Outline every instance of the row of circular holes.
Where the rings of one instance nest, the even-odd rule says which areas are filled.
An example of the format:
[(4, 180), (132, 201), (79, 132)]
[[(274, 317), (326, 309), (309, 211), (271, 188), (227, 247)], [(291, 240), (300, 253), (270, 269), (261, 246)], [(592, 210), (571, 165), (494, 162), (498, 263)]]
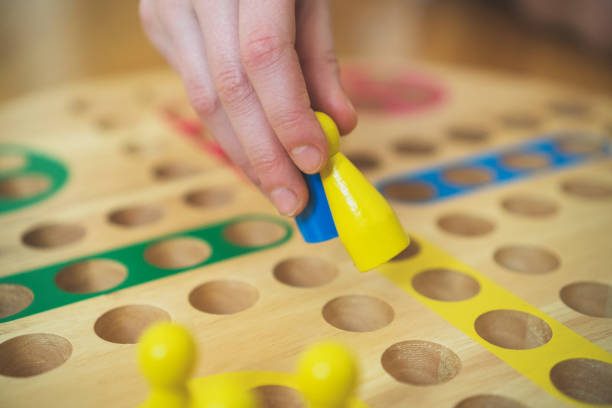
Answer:
[[(44, 174), (34, 173), (30, 174), (19, 174), (12, 176), (8, 176), (0, 181), (0, 199), (26, 199), (34, 197), (47, 191), (50, 187), (50, 181), (48, 176)], [(154, 167), (153, 174), (156, 179), (163, 181), (181, 178), (194, 175), (200, 172), (199, 168), (185, 163), (177, 162), (172, 163), (163, 163)], [(0, 153), (0, 172), (16, 171), (22, 168), (26, 165), (26, 157), (20, 154), (4, 153)], [(197, 205), (201, 200), (212, 201), (212, 204), (223, 204), (228, 198), (224, 196), (219, 197), (193, 198), (193, 202)]]
[[(559, 151), (571, 154), (592, 154), (600, 151), (605, 144), (604, 139), (590, 134), (572, 133), (562, 138), (559, 143)], [(432, 142), (423, 138), (407, 137), (396, 141), (392, 145), (393, 150), (398, 154), (406, 156), (430, 156), (436, 152), (437, 146)], [(531, 169), (548, 165), (546, 156), (526, 154), (510, 154), (504, 160), (504, 165), (521, 169)], [(486, 141), (489, 136), (489, 132), (483, 129), (466, 127), (449, 128), (448, 135), (453, 140), (467, 142), (473, 144)], [(380, 159), (368, 151), (355, 150), (346, 154), (355, 165), (363, 171), (376, 170), (380, 165)]]
[[(22, 242), (29, 246), (37, 248), (50, 248), (62, 246), (74, 243), (85, 237), (86, 231), (82, 226), (74, 224), (64, 224), (54, 223), (39, 226), (26, 231), (22, 237)], [(115, 210), (108, 215), (108, 220), (114, 224), (126, 227), (135, 227), (155, 223), (163, 217), (163, 210), (153, 205), (138, 205)], [(216, 188), (208, 188), (192, 191), (185, 195), (184, 200), (190, 206), (209, 209), (219, 207), (232, 201), (232, 193), (226, 189)]]
[[(58, 271), (55, 276), (55, 283), (61, 290), (71, 293), (93, 293), (108, 290), (117, 286), (126, 279), (128, 272), (125, 266), (115, 261), (106, 259), (92, 259), (69, 264)], [(178, 237), (151, 244), (145, 250), (143, 255), (145, 260), (151, 265), (165, 269), (179, 269), (191, 267), (204, 262), (211, 254), (210, 246), (204, 241), (189, 237)], [(244, 247), (258, 247), (273, 243), (283, 238), (286, 232), (282, 226), (269, 222), (257, 220), (247, 220), (233, 223), (224, 228), (223, 235), (228, 242)], [(34, 295), (30, 289), (20, 285), (10, 284), (0, 284), (0, 318), (6, 318), (25, 309), (32, 303)]]
[[(457, 375), (461, 367), (461, 361), (455, 353), (440, 344), (422, 341), (405, 341), (393, 345), (384, 352), (381, 361), (385, 370), (398, 381), (418, 385), (432, 385), (448, 381)], [(17, 337), (0, 344), (0, 373), (13, 376), (31, 376), (50, 370), (64, 363), (71, 355), (71, 344), (62, 337), (46, 334), (35, 334)], [(486, 340), (501, 347), (513, 349), (525, 349), (537, 347), (549, 341), (552, 335), (550, 328), (544, 321), (523, 312), (508, 310), (495, 310), (481, 315), (475, 322), (476, 331)], [(387, 326), (393, 320), (394, 312), (390, 305), (376, 298), (362, 295), (349, 295), (333, 299), (324, 306), (322, 313), (325, 320), (338, 329), (356, 332), (372, 331)], [(128, 305), (108, 311), (97, 319), (93, 329), (102, 339), (117, 343), (135, 343), (144, 327), (158, 320), (170, 320), (168, 313), (155, 307), (142, 305)], [(219, 280), (205, 283), (193, 289), (189, 295), (189, 300), (193, 307), (206, 313), (231, 314), (245, 310), (255, 304), (259, 296), (255, 288), (242, 282)], [(612, 374), (612, 366), (592, 360), (578, 359), (561, 362), (551, 372), (551, 379), (561, 391), (586, 402), (610, 402), (611, 395), (596, 383), (594, 387), (577, 382), (567, 371), (579, 370), (590, 378), (595, 369), (605, 384)], [(445, 301), (460, 301), (475, 296), (479, 290), (479, 284), (469, 276), (450, 270), (439, 269), (423, 271), (413, 278), (413, 287), (421, 294), (433, 299)], [(299, 287), (311, 287), (323, 285), (334, 279), (339, 271), (333, 266), (319, 259), (293, 258), (279, 263), (274, 269), (274, 277), (287, 285)], [(415, 241), (399, 259), (416, 255), (420, 251)], [(520, 333), (529, 332), (532, 336), (509, 336), (509, 332)], [(53, 352), (47, 353), (44, 347), (51, 347)], [(515, 330), (506, 330), (508, 326), (515, 326)], [(31, 350), (33, 344), (40, 349)], [(24, 356), (24, 346), (28, 351)]]
[[(436, 195), (435, 188), (431, 185), (425, 182), (415, 181), (397, 181), (384, 187), (383, 191), (384, 195), (391, 199), (402, 201), (417, 202), (428, 200)], [(566, 180), (561, 185), (562, 190), (566, 193), (575, 196), (590, 199), (604, 199), (612, 197), (612, 184), (596, 179), (588, 178), (583, 176)], [(474, 186), (487, 183), (491, 178), (491, 173), (482, 168), (472, 167), (463, 167), (449, 170), (445, 173), (445, 177), (454, 184), (468, 186)]]
[[(96, 259), (69, 265), (63, 268), (56, 274), (55, 281), (58, 287), (65, 291), (73, 293), (91, 293), (110, 289), (123, 281), (127, 275), (127, 269), (117, 262), (101, 259)], [(145, 250), (144, 257), (151, 264), (160, 268), (175, 269), (189, 267), (202, 262), (210, 255), (210, 248), (205, 242), (192, 238), (176, 238), (152, 244)], [(549, 251), (540, 248), (519, 246), (508, 246), (498, 250), (494, 257), (497, 262), (508, 269), (524, 273), (545, 273), (556, 269), (559, 264), (558, 258)], [(229, 242), (248, 247), (265, 245), (281, 238), (285, 231), (278, 225), (263, 221), (245, 221), (230, 225), (224, 232), (224, 236)], [(492, 232), (495, 226), (489, 221), (480, 217), (463, 213), (450, 213), (438, 219), (438, 224), (444, 231), (461, 236), (479, 236)], [(557, 210), (555, 204), (539, 199), (518, 196), (504, 200), (504, 207), (514, 212), (529, 215), (547, 215)], [(30, 304), (33, 296), (27, 288), (12, 285), (10, 290), (4, 285), (3, 298), (11, 301), (0, 302), (0, 318), (4, 318), (22, 310)], [(584, 311), (584, 306), (571, 305), (575, 310)], [(412, 254), (410, 246), (400, 257)], [(598, 315), (594, 310), (585, 314)], [(309, 272), (316, 277), (316, 272)]]
[[(434, 188), (427, 183), (410, 181), (399, 181), (385, 187), (384, 191), (385, 195), (393, 199), (411, 201), (420, 201), (432, 198), (435, 194)], [(471, 166), (451, 168), (442, 174), (446, 181), (456, 185), (465, 186), (473, 186), (486, 183), (491, 180), (492, 175), (487, 169)], [(612, 187), (597, 180), (581, 179), (567, 180), (563, 185), (563, 190), (570, 194), (592, 198), (604, 198), (612, 195)], [(522, 170), (533, 170), (549, 166), (547, 155), (532, 153), (517, 153), (509, 154), (502, 159), (505, 166)], [(573, 153), (594, 153), (601, 150), (604, 145), (602, 140), (584, 140), (573, 138), (567, 138), (559, 142), (560, 150)], [(365, 170), (376, 168), (379, 160), (369, 153), (354, 153), (350, 158), (355, 161), (357, 166)]]

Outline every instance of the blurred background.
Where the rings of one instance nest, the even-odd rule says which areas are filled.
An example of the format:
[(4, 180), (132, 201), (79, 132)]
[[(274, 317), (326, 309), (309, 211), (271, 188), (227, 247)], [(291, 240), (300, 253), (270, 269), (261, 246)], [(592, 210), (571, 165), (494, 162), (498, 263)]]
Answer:
[[(612, 0), (331, 0), (337, 51), (341, 57), (364, 56), (376, 57), (401, 56), (450, 65), (495, 70), (522, 76), (529, 75), (612, 95)], [(0, 4), (0, 101), (5, 101), (22, 94), (73, 80), (164, 66), (164, 62), (148, 42), (140, 26), (137, 0), (2, 0)]]

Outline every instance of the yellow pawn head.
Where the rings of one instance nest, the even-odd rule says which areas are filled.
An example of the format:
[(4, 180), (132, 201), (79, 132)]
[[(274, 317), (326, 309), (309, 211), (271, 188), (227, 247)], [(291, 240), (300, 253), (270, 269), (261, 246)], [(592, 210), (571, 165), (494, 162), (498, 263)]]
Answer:
[(344, 155), (339, 152), (339, 132), (331, 117), (317, 111), (317, 116), (329, 142), (330, 156), (327, 164), (321, 172), (321, 178), (338, 234), (342, 242), (357, 268), (361, 271), (370, 270), (388, 261), (408, 246), (409, 240), (393, 210), (382, 195)]
[(219, 378), (213, 378), (205, 382), (198, 382), (193, 384), (192, 390), (192, 399), (191, 408), (259, 408), (258, 401), (251, 391), (247, 390), (231, 380)]
[(334, 121), (327, 114), (320, 112), (315, 112), (317, 118), (326, 136), (329, 147), (329, 157), (330, 157), (340, 152), (340, 136), (339, 131)]
[(355, 393), (358, 379), (358, 368), (356, 360), (352, 353), (345, 346), (335, 343), (328, 342), (315, 345), (308, 349), (301, 357), (298, 363), (297, 370), (299, 388), (310, 405), (319, 408), (344, 408)]
[(141, 336), (138, 347), (138, 357), (141, 370), (143, 374), (153, 388), (177, 388), (186, 387), (186, 382), (190, 376), (195, 364), (196, 354), (196, 345), (190, 333), (183, 327), (174, 323), (164, 322), (149, 327)]

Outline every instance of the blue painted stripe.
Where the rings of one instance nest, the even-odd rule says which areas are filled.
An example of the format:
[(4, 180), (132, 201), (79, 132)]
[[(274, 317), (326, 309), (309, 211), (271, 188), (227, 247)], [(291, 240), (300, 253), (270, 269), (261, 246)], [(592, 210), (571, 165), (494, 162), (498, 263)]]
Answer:
[[(423, 170), (392, 176), (383, 180), (377, 184), (377, 188), (384, 194), (386, 188), (399, 184), (412, 183), (427, 184), (434, 192), (433, 196), (425, 200), (416, 201), (389, 197), (393, 200), (413, 204), (427, 204), (439, 201), (502, 184), (516, 181), (579, 164), (591, 160), (612, 155), (611, 143), (601, 136), (602, 148), (596, 152), (582, 153), (563, 152), (559, 147), (559, 142), (568, 137), (579, 137), (579, 133), (574, 132), (570, 133), (563, 132), (546, 138), (514, 146), (514, 147), (487, 153)], [(473, 168), (482, 169), (490, 173), (491, 179), (484, 183), (469, 185), (461, 185), (445, 180), (444, 175), (447, 171), (459, 168)], [(536, 154), (544, 156), (549, 160), (548, 166), (534, 169), (520, 169), (507, 166), (503, 162), (504, 157), (514, 154)]]

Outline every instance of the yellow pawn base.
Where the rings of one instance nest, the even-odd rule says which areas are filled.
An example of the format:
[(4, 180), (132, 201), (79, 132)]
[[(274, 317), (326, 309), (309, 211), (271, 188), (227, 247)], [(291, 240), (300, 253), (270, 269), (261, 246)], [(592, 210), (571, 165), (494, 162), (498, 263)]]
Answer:
[(408, 246), (409, 239), (393, 210), (382, 195), (344, 155), (339, 152), (339, 132), (333, 120), (324, 114), (317, 112), (317, 116), (328, 140), (330, 152), (330, 157), (327, 164), (321, 172), (322, 181), (339, 237), (356, 266), (361, 271), (368, 271), (388, 261)]

